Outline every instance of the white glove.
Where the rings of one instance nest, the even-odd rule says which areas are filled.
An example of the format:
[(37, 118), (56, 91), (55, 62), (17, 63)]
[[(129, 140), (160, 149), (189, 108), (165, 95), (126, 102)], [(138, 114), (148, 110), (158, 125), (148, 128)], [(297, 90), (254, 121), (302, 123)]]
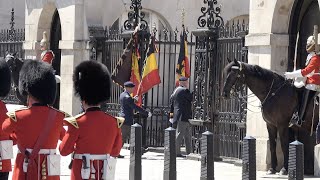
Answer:
[(174, 119), (172, 118), (170, 118), (169, 121), (172, 125), (174, 123)]
[(152, 114), (150, 111), (148, 114), (148, 118), (149, 118), (153, 115)]
[(293, 79), (297, 77), (303, 77), (301, 73), (301, 70), (295, 70), (297, 71), (289, 72), (285, 72), (284, 74), (287, 79)]
[(135, 101), (138, 101), (139, 98), (138, 95), (136, 95), (133, 97)]

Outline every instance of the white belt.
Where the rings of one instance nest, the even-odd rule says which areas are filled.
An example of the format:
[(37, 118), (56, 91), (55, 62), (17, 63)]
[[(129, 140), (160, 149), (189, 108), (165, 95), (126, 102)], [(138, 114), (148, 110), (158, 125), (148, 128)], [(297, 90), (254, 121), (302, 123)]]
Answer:
[(99, 154), (101, 155), (95, 154), (74, 154), (74, 159), (82, 159), (82, 157), (86, 155), (86, 156), (89, 155), (91, 161), (92, 160), (107, 160), (110, 156), (110, 154)]
[[(40, 149), (39, 153), (37, 154), (56, 154), (56, 149)], [(26, 150), (31, 153), (32, 153), (32, 150), (34, 149), (31, 149), (27, 148)], [(19, 153), (22, 153), (20, 151), (19, 149)]]

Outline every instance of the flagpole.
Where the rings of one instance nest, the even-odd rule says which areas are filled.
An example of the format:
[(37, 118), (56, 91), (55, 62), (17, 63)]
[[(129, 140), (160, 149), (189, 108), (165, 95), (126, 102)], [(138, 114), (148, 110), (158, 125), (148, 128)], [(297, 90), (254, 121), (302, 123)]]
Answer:
[[(140, 31), (140, 24), (138, 24), (132, 34), (127, 45), (125, 49), (125, 51), (128, 49), (132, 48), (132, 45), (135, 39), (134, 39), (136, 34)], [(117, 66), (121, 64), (124, 59), (122, 58), (117, 62)], [(115, 68), (112, 73), (113, 74), (115, 74), (117, 70), (117, 68)]]

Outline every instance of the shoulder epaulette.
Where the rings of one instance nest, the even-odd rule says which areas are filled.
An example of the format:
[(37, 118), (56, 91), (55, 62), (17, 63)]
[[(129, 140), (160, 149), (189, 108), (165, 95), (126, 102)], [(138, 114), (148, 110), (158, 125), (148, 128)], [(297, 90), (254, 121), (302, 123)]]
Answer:
[(85, 114), (85, 112), (83, 113), (81, 113), (75, 116), (71, 116), (63, 119), (72, 125), (76, 128), (78, 129), (79, 127), (77, 121), (77, 119)]
[(71, 117), (71, 115), (69, 115), (69, 114), (65, 112), (55, 108), (51, 106), (48, 106), (51, 108), (55, 110), (64, 114), (65, 116), (65, 118)]
[(115, 117), (117, 121), (118, 128), (122, 128), (121, 127), (123, 124), (125, 120), (123, 117)]
[(69, 118), (64, 118), (65, 122), (66, 121), (73, 126), (78, 129), (79, 127), (75, 117), (67, 117)]
[(9, 118), (15, 122), (17, 122), (16, 113), (16, 112), (24, 110), (29, 109), (28, 107), (22, 107), (16, 110), (11, 112), (7, 112), (6, 114)]
[(17, 122), (15, 111), (13, 112), (7, 112), (6, 114), (9, 118), (15, 122)]

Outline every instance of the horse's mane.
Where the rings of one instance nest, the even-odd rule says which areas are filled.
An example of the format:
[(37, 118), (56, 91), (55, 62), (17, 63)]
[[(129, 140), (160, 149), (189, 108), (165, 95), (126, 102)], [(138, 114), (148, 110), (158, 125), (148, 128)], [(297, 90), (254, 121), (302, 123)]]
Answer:
[(257, 65), (251, 65), (246, 63), (242, 63), (242, 64), (246, 70), (247, 73), (251, 73), (249, 74), (266, 80), (271, 78), (272, 77), (274, 79), (285, 80), (285, 78), (277, 73), (271, 70), (263, 68)]

